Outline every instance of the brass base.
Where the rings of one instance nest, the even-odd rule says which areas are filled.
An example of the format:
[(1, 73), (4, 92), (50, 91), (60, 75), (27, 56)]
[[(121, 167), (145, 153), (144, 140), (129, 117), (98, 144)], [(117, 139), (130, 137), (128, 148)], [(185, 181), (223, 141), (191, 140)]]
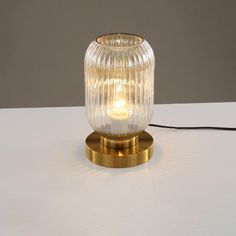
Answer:
[(125, 140), (111, 140), (103, 137), (99, 134), (95, 132), (91, 133), (86, 139), (86, 153), (89, 160), (96, 164), (107, 167), (118, 168), (130, 167), (138, 165), (148, 161), (151, 157), (153, 150), (153, 140), (152, 136), (148, 133), (144, 131), (137, 136), (131, 139)]

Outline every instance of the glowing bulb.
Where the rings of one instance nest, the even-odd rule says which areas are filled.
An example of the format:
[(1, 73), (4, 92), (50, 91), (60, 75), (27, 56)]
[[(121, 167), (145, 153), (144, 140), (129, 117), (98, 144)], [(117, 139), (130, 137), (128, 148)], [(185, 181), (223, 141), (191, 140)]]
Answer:
[(125, 109), (123, 108), (127, 106), (127, 104), (125, 100), (117, 100), (119, 101), (115, 101), (113, 104), (114, 108), (118, 110), (120, 110)]
[(112, 110), (111, 108), (110, 114), (111, 118), (115, 120), (124, 120), (128, 119), (128, 105), (126, 101), (127, 100), (121, 99), (120, 100), (114, 101), (112, 105)]

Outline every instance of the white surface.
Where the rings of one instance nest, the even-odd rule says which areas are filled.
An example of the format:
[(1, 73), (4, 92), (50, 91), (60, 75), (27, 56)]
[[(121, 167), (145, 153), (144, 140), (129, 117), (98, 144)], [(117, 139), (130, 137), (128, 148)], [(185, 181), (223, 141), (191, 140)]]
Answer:
[[(84, 139), (92, 131), (86, 120), (83, 107), (68, 108), (0, 109), (0, 236), (63, 236), (68, 235), (95, 236), (142, 235), (164, 236), (207, 235), (211, 236), (236, 235), (236, 132), (201, 130), (181, 131), (153, 128), (146, 129), (155, 137), (155, 149), (153, 158), (149, 163), (128, 169), (110, 169), (97, 166), (89, 162), (84, 156)], [(170, 125), (207, 125), (236, 126), (236, 103), (160, 105), (155, 107), (153, 122)]]

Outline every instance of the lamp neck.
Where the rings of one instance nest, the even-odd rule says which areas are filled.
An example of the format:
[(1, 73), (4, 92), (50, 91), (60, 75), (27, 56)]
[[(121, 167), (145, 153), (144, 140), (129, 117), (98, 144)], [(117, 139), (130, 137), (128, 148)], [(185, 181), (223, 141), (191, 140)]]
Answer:
[(130, 148), (136, 145), (137, 145), (138, 141), (138, 136), (133, 137), (128, 139), (121, 139), (119, 140), (109, 139), (102, 136), (100, 136), (100, 140), (101, 144), (102, 145), (109, 148), (118, 149), (125, 149)]

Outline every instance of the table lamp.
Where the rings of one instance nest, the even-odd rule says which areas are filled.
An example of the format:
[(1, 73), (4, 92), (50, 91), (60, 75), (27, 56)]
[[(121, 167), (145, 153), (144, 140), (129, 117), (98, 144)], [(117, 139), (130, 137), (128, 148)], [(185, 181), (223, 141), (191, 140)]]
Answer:
[(137, 35), (125, 33), (113, 33), (99, 36), (90, 44), (86, 52), (84, 64), (86, 112), (88, 120), (94, 132), (89, 135), (86, 140), (86, 152), (87, 156), (92, 162), (102, 166), (111, 167), (129, 167), (144, 163), (151, 158), (153, 146), (153, 139), (151, 135), (144, 131), (148, 125), (152, 117), (154, 100), (154, 74), (155, 60), (153, 50), (147, 41), (142, 37)]

